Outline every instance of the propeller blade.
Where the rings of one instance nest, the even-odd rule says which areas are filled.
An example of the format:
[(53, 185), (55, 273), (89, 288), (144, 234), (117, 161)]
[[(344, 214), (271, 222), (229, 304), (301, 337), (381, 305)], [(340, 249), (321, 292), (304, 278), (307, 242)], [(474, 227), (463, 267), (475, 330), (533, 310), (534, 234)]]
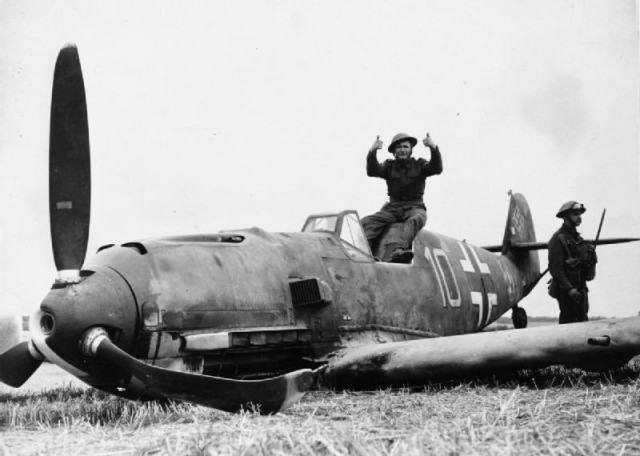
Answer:
[(0, 381), (8, 385), (16, 388), (21, 386), (29, 379), (42, 363), (42, 359), (36, 358), (32, 353), (29, 347), (29, 342), (22, 342), (0, 355)]
[(67, 45), (60, 52), (55, 66), (51, 108), (49, 164), (49, 189), (50, 223), (54, 260), (58, 271), (69, 270), (79, 270), (85, 258), (89, 231), (90, 205), (90, 161), (87, 111), (84, 84), (77, 48), (73, 45)]
[(90, 350), (99, 357), (111, 362), (143, 383), (150, 394), (219, 409), (228, 412), (238, 412), (244, 407), (257, 406), (262, 414), (276, 413), (287, 408), (299, 400), (313, 384), (318, 373), (307, 368), (269, 379), (245, 381), (174, 371), (149, 365), (136, 359), (114, 345), (105, 334), (95, 338), (91, 345), (97, 348)]

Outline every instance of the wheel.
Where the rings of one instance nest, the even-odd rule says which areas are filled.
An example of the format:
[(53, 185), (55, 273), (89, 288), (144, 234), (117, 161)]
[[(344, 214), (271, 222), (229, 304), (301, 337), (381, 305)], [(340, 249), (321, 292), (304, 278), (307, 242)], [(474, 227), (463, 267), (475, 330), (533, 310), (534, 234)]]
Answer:
[(528, 320), (527, 315), (525, 309), (516, 306), (512, 308), (512, 319), (514, 328), (519, 329), (527, 327)]

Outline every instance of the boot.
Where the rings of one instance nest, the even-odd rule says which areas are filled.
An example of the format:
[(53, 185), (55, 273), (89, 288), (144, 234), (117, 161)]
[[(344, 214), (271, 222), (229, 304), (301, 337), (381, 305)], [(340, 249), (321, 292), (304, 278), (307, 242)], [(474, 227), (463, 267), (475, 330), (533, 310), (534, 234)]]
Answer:
[(390, 262), (394, 263), (398, 263), (409, 264), (412, 260), (414, 255), (411, 250), (405, 250), (401, 248), (394, 249)]

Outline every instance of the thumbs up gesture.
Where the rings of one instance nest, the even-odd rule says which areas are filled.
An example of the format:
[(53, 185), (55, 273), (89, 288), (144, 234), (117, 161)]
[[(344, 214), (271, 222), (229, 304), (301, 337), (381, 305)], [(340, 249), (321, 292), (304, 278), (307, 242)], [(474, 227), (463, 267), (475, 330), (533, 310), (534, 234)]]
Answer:
[(424, 137), (423, 142), (424, 146), (428, 147), (431, 149), (433, 149), (437, 147), (436, 143), (434, 142), (429, 133), (427, 133), (425, 139)]
[(380, 140), (379, 135), (378, 135), (376, 139), (370, 149), (370, 152), (376, 151), (381, 149), (383, 145), (383, 142)]

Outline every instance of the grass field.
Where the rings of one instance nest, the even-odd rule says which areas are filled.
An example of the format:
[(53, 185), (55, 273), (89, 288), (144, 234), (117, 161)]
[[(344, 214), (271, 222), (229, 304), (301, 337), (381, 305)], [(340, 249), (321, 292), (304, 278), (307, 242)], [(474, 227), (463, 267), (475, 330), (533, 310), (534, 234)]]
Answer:
[(410, 455), (433, 454), (441, 455), (566, 454), (609, 455), (640, 454), (640, 359), (636, 359), (625, 368), (601, 374), (586, 374), (582, 371), (559, 368), (520, 372), (502, 377), (493, 376), (472, 382), (436, 384), (417, 390), (406, 389), (362, 392), (338, 392), (320, 389), (312, 392), (287, 412), (271, 416), (262, 416), (253, 412), (230, 414), (202, 407), (180, 404), (142, 403), (115, 398), (84, 386), (54, 366), (46, 365), (20, 390), (0, 389), (0, 454), (23, 455), (197, 455), (222, 454), (263, 455), (283, 454), (308, 455)]

